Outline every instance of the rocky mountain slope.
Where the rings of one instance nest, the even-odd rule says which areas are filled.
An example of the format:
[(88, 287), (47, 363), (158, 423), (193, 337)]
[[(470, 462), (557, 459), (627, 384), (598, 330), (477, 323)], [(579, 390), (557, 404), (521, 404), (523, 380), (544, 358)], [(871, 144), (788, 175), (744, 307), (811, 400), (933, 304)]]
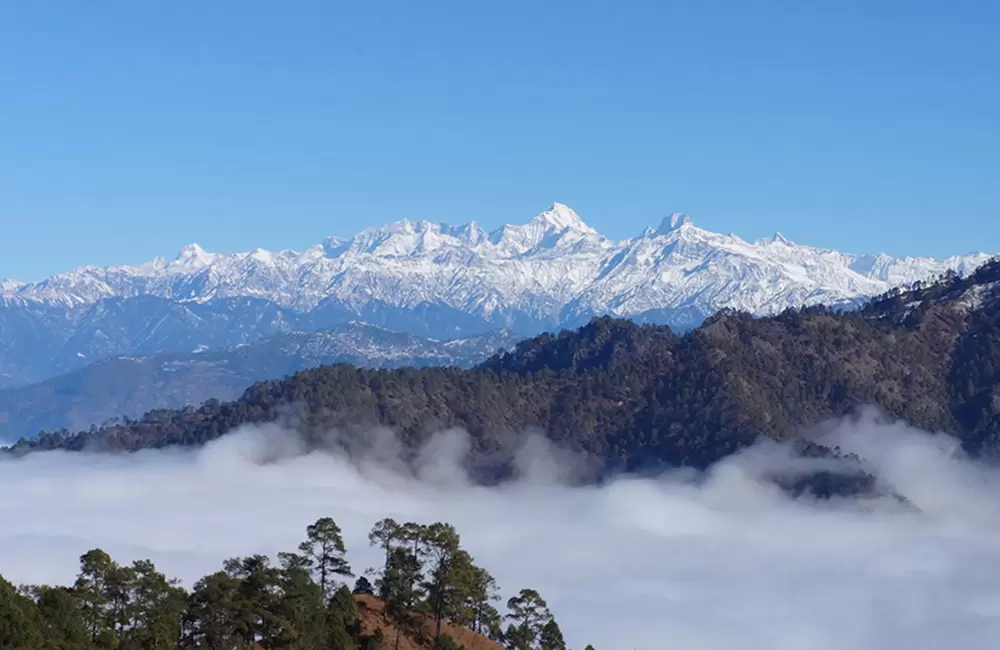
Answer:
[(779, 235), (753, 243), (698, 228), (684, 215), (673, 215), (629, 240), (612, 241), (599, 234), (568, 207), (557, 203), (524, 225), (505, 225), (489, 233), (473, 222), (460, 226), (406, 220), (364, 231), (347, 240), (331, 238), (303, 252), (258, 250), (234, 255), (212, 254), (190, 244), (172, 262), (160, 258), (138, 266), (84, 267), (30, 285), (11, 281), (0, 284), (0, 387), (27, 384), (65, 373), (107, 356), (192, 351), (200, 347), (228, 347), (285, 332), (328, 329), (346, 321), (360, 320), (401, 332), (446, 339), (508, 328), (524, 335), (582, 325), (596, 315), (612, 315), (688, 329), (723, 307), (768, 315), (792, 306), (857, 304), (892, 287), (924, 280), (950, 269), (965, 275), (988, 258), (980, 253), (939, 260), (851, 254), (797, 245)]
[(725, 310), (681, 337), (668, 328), (602, 318), (577, 331), (533, 338), (471, 370), (444, 368), (368, 370), (345, 365), (326, 366), (255, 386), (233, 403), (208, 403), (198, 409), (156, 414), (143, 421), (78, 435), (48, 435), (16, 445), (14, 450), (99, 448), (130, 449), (205, 442), (245, 423), (286, 419), (293, 404), (302, 410), (291, 422), (314, 445), (328, 444), (328, 432), (339, 430), (338, 444), (365, 445), (373, 424), (394, 428), (407, 448), (417, 450), (435, 431), (460, 426), (472, 435), (472, 470), (489, 479), (503, 476), (525, 430), (535, 428), (611, 470), (671, 466), (705, 467), (761, 438), (798, 439), (830, 418), (849, 416), (868, 404), (923, 429), (954, 433), (970, 453), (995, 455), (1000, 448), (1000, 265), (994, 260), (965, 278), (952, 275), (909, 291), (893, 290), (851, 313), (815, 307), (762, 318)]
[(210, 398), (229, 400), (239, 397), (251, 384), (320, 365), (342, 362), (373, 368), (439, 365), (472, 366), (517, 342), (513, 334), (504, 331), (445, 342), (386, 330), (365, 323), (349, 322), (327, 331), (283, 333), (258, 341), (227, 348), (202, 350), (198, 352), (116, 356), (103, 359), (76, 371), (27, 386), (0, 390), (0, 443), (45, 430), (81, 430), (117, 418), (136, 418), (151, 410), (197, 405)]

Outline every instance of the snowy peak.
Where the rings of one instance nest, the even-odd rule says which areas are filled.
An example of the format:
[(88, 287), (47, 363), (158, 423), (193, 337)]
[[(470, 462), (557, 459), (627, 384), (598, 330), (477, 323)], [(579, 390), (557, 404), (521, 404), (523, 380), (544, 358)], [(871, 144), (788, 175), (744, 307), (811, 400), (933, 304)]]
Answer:
[(795, 246), (795, 244), (780, 232), (776, 232), (773, 236), (759, 240), (754, 245), (761, 246), (782, 245), (791, 246)]
[(588, 225), (567, 205), (555, 202), (550, 209), (540, 213), (533, 218), (531, 223), (536, 224), (555, 232), (561, 232), (567, 230), (588, 234), (596, 235), (597, 231)]
[(448, 248), (475, 247), (487, 238), (485, 231), (474, 222), (455, 227), (442, 223), (435, 223), (424, 220), (414, 221), (404, 219), (385, 226), (365, 229), (344, 245), (330, 250), (330, 257), (336, 257), (343, 253), (354, 255), (362, 255), (366, 254), (387, 257), (401, 257), (412, 256)]
[(487, 240), (488, 234), (485, 230), (474, 221), (460, 226), (451, 227), (444, 226), (449, 234), (473, 246), (477, 246)]
[(415, 228), (408, 218), (379, 227), (364, 229), (352, 238), (347, 249), (356, 254), (360, 253), (379, 254), (388, 256), (405, 254), (411, 251), (415, 243)]
[(569, 206), (555, 202), (551, 208), (538, 214), (526, 225), (505, 225), (490, 233), (489, 240), (496, 248), (498, 253), (506, 255), (526, 255), (534, 253), (544, 253), (553, 249), (562, 249), (588, 241), (597, 243), (605, 240), (595, 229), (588, 226)]
[[(572, 209), (562, 203), (554, 203), (550, 209), (540, 213), (525, 225), (504, 225), (489, 234), (474, 221), (458, 226), (405, 219), (375, 228), (365, 229), (352, 238), (344, 249), (354, 255), (365, 254), (388, 257), (404, 257), (448, 249), (464, 248), (475, 250), (486, 244), (491, 244), (496, 255), (522, 255), (535, 249), (551, 247), (567, 234), (574, 240), (583, 237), (600, 237), (596, 230), (587, 225)], [(329, 256), (334, 257), (341, 252), (339, 248)]]
[(318, 247), (320, 252), (327, 257), (335, 257), (341, 254), (350, 242), (340, 237), (330, 236), (325, 239)]
[(200, 246), (196, 242), (183, 247), (175, 259), (175, 263), (182, 266), (203, 268), (209, 266), (214, 260), (216, 256), (207, 252)]
[(693, 223), (691, 219), (687, 214), (681, 213), (673, 213), (662, 220), (660, 225), (654, 233), (658, 235), (664, 235), (689, 226), (693, 227)]

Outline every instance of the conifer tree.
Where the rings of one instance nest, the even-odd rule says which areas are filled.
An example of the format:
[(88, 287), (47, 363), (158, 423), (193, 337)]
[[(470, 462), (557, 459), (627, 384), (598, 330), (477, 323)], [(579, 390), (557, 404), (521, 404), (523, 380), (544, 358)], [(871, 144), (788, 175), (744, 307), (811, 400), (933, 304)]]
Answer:
[(384, 518), (376, 523), (371, 530), (368, 537), (371, 546), (376, 546), (384, 550), (384, 560), (382, 572), (388, 567), (390, 555), (393, 545), (401, 539), (401, 528), (397, 522), (391, 518)]
[(550, 618), (548, 622), (542, 627), (539, 638), (539, 644), (540, 650), (566, 650), (566, 645), (560, 628), (554, 618)]
[(457, 598), (458, 586), (454, 568), (456, 556), (461, 552), (459, 547), (460, 539), (454, 527), (449, 524), (435, 523), (422, 530), (430, 563), (426, 585), (429, 604), (435, 620), (435, 640), (441, 636), (441, 622), (446, 610), (454, 605)]
[(408, 625), (410, 615), (422, 595), (419, 587), (421, 576), (421, 564), (409, 545), (393, 548), (390, 554), (389, 566), (378, 581), (379, 593), (385, 603), (387, 614), (397, 627), (395, 645), (398, 649), (400, 629)]
[(374, 588), (366, 576), (360, 576), (355, 583), (352, 593), (356, 595), (369, 595), (374, 594)]
[(72, 589), (80, 601), (83, 618), (93, 643), (99, 647), (109, 647), (115, 645), (114, 636), (124, 624), (122, 618), (127, 600), (127, 580), (121, 568), (102, 549), (92, 549), (80, 557), (80, 571)]
[(323, 650), (354, 650), (357, 646), (355, 639), (360, 636), (360, 627), (358, 621), (358, 610), (356, 602), (351, 592), (347, 587), (342, 585), (334, 594), (330, 602), (327, 610), (329, 634), (328, 643)]
[(506, 618), (512, 622), (508, 627), (505, 635), (512, 650), (532, 650), (536, 640), (538, 639), (545, 624), (553, 618), (544, 599), (534, 589), (522, 589), (517, 596), (510, 598), (507, 602), (508, 614)]
[(39, 626), (39, 615), (36, 604), (30, 599), (20, 594), (12, 584), (0, 577), (0, 648), (10, 648), (14, 650), (31, 650), (41, 647), (42, 636)]
[(178, 645), (181, 634), (181, 620), (186, 604), (186, 593), (177, 586), (177, 581), (169, 579), (157, 569), (150, 560), (140, 560), (133, 563), (128, 572), (130, 579), (128, 601), (127, 628), (120, 633), (122, 650), (132, 648), (136, 650), (174, 650)]
[(90, 647), (91, 635), (86, 626), (83, 618), (79, 599), (71, 590), (63, 587), (33, 586), (24, 589), (36, 603), (39, 611), (42, 634), (50, 646), (66, 650), (77, 650)]
[(319, 585), (313, 581), (309, 571), (298, 560), (300, 556), (287, 554), (278, 554), (282, 565), (278, 579), (280, 594), (275, 603), (278, 626), (276, 639), (278, 647), (296, 648), (302, 650), (326, 650), (329, 633), (328, 622)]
[(185, 636), (186, 648), (201, 650), (232, 650), (248, 647), (244, 630), (246, 625), (242, 615), (239, 590), (239, 579), (222, 570), (204, 577), (197, 582), (189, 599)]
[(350, 566), (345, 558), (346, 550), (340, 528), (331, 517), (323, 517), (307, 527), (307, 539), (300, 544), (299, 549), (320, 585), (325, 603), (334, 591), (335, 576), (353, 577)]

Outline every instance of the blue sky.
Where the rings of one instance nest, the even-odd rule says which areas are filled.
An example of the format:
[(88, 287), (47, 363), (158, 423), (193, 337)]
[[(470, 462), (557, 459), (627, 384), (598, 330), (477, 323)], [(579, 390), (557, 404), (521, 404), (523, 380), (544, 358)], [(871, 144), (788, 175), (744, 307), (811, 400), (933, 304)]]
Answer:
[(980, 249), (1000, 252), (1000, 3), (956, 1), (786, 2), (611, 2), (389, 2), (125, 1), (0, 3), (0, 276), (32, 280), (81, 264), (131, 263), (174, 253), (191, 240), (215, 251), (306, 247), (326, 237), (405, 217), (460, 223), (474, 218), (486, 227), (526, 220), (555, 200), (569, 204), (597, 229), (614, 238), (632, 236), (672, 211), (686, 211), (702, 226), (752, 239), (779, 230), (799, 242), (857, 251), (942, 255)]

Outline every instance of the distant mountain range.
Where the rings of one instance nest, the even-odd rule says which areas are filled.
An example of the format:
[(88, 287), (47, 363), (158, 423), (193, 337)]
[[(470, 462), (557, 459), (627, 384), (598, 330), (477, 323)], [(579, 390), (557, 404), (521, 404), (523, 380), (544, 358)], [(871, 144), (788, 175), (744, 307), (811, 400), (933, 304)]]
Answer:
[(194, 352), (108, 357), (70, 373), (25, 386), (0, 390), (0, 442), (46, 430), (79, 430), (117, 418), (136, 418), (151, 410), (196, 405), (210, 398), (225, 400), (236, 399), (254, 382), (280, 377), (323, 364), (347, 363), (370, 368), (422, 367), (430, 365), (469, 367), (516, 343), (517, 337), (505, 331), (461, 339), (442, 341), (395, 332), (352, 321), (327, 331), (286, 333), (238, 346)]
[(210, 254), (192, 243), (173, 261), (157, 259), (138, 266), (82, 267), (30, 285), (9, 280), (0, 284), (0, 386), (24, 385), (74, 370), (101, 358), (124, 354), (150, 354), (232, 346), (287, 332), (323, 330), (355, 319), (396, 331), (447, 340), (506, 328), (523, 335), (581, 325), (596, 315), (612, 315), (688, 329), (723, 307), (764, 315), (800, 305), (845, 305), (953, 269), (963, 275), (989, 259), (981, 253), (935, 259), (850, 254), (797, 245), (779, 235), (753, 243), (698, 228), (685, 216), (676, 214), (627, 241), (610, 241), (585, 223), (569, 207), (557, 203), (524, 225), (506, 225), (488, 233), (474, 222), (455, 227), (439, 223), (402, 221), (363, 231), (348, 240), (331, 238), (303, 252), (258, 250), (232, 255)]
[[(157, 259), (138, 266), (82, 267), (30, 285), (10, 280), (0, 283), (0, 390), (7, 389), (8, 431), (23, 433), (20, 422), (81, 426), (95, 416), (135, 414), (143, 408), (173, 406), (202, 398), (208, 377), (218, 382), (218, 396), (227, 397), (254, 380), (329, 360), (353, 360), (364, 365), (398, 365), (390, 358), (412, 363), (470, 363), (483, 357), (480, 349), (453, 356), (439, 347), (442, 341), (490, 334), (501, 341), (584, 324), (594, 316), (611, 315), (688, 330), (723, 307), (765, 315), (804, 305), (853, 306), (889, 288), (931, 278), (951, 269), (964, 276), (989, 258), (982, 253), (936, 259), (849, 254), (793, 244), (779, 234), (753, 243), (697, 228), (687, 216), (676, 214), (626, 241), (613, 241), (600, 235), (567, 206), (557, 203), (524, 225), (505, 225), (489, 233), (474, 223), (454, 227), (439, 223), (402, 221), (363, 231), (348, 240), (331, 238), (303, 252), (258, 250), (232, 255), (210, 254), (192, 243), (172, 261)], [(69, 405), (86, 393), (94, 378), (116, 374), (135, 377), (134, 389), (151, 398), (126, 399), (126, 392), (57, 413), (28, 413), (29, 395), (59, 394)], [(335, 353), (301, 357), (280, 347), (302, 333), (330, 331), (343, 335), (345, 324), (358, 321), (382, 328), (376, 335), (340, 345)], [(250, 369), (240, 357), (243, 344), (268, 358)], [(162, 378), (182, 358), (190, 384)]]
[(907, 291), (890, 291), (853, 311), (839, 312), (820, 306), (762, 318), (722, 311), (682, 336), (669, 328), (602, 317), (575, 331), (539, 335), (471, 369), (431, 368), (376, 371), (341, 365), (317, 367), (284, 379), (257, 383), (233, 403), (207, 402), (199, 408), (152, 413), (144, 419), (77, 434), (49, 434), (13, 445), (12, 454), (47, 448), (132, 450), (204, 443), (248, 423), (279, 421), (298, 430), (307, 445), (339, 447), (362, 456), (385, 442), (371, 428), (382, 425), (395, 431), (407, 457), (420, 462), (419, 450), (438, 432), (458, 426), (471, 434), (469, 469), (484, 480), (500, 480), (516, 469), (514, 460), (528, 430), (542, 431), (559, 445), (581, 453), (605, 472), (653, 470), (679, 466), (704, 468), (763, 439), (791, 441), (809, 457), (850, 460), (844, 470), (807, 472), (808, 483), (799, 483), (799, 473), (775, 466), (775, 480), (790, 489), (836, 494), (878, 487), (862, 462), (824, 444), (823, 430), (869, 405), (921, 429), (952, 434), (969, 454), (995, 461), (1000, 458), (1000, 260), (987, 263), (965, 278), (954, 276)]

